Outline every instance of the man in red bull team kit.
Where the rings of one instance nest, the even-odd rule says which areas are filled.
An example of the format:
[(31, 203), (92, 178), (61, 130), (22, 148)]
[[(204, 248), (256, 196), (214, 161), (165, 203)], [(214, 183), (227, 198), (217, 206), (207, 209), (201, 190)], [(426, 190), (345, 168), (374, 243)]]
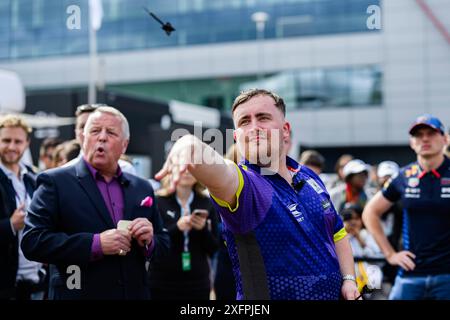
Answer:
[[(410, 129), (410, 145), (417, 155), (417, 161), (404, 167), (396, 177), (389, 180), (366, 206), (363, 215), (365, 225), (372, 234), (385, 255), (389, 263), (401, 267), (390, 295), (391, 300), (450, 299), (450, 160), (444, 154), (444, 146), (448, 143), (443, 124), (439, 119), (430, 115), (424, 115), (417, 118)], [(397, 252), (393, 249), (383, 231), (380, 222), (381, 215), (386, 212), (397, 200), (401, 200), (404, 209), (403, 224), (403, 251)]]

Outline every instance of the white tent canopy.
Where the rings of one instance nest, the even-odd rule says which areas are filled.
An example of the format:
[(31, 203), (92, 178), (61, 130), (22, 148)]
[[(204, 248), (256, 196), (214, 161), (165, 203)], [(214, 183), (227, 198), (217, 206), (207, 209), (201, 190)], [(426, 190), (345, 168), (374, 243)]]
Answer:
[(18, 75), (13, 72), (5, 70), (0, 70), (0, 114), (11, 114), (9, 113), (17, 114), (24, 118), (28, 124), (34, 128), (53, 127), (71, 125), (75, 123), (75, 118), (69, 117), (52, 117), (27, 114), (23, 113), (25, 110), (25, 91), (22, 83)]
[(17, 74), (13, 72), (4, 70), (0, 70), (0, 113), (15, 112), (13, 113), (22, 112), (25, 110), (25, 92), (21, 81)]

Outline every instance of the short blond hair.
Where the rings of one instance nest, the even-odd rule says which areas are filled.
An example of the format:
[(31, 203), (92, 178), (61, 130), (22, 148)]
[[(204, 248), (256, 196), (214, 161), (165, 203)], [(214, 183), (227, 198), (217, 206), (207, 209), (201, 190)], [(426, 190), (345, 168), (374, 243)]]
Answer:
[(232, 115), (233, 116), (235, 109), (240, 105), (248, 101), (253, 97), (263, 95), (271, 97), (274, 101), (276, 108), (277, 108), (282, 112), (284, 117), (286, 114), (286, 108), (284, 100), (279, 96), (275, 93), (268, 90), (262, 89), (254, 88), (244, 91), (243, 91), (236, 97), (234, 101), (231, 109)]
[(30, 135), (32, 131), (32, 129), (26, 122), (22, 117), (12, 114), (6, 114), (8, 115), (0, 116), (0, 129), (7, 128), (21, 128), (26, 132), (28, 140), (29, 138), (30, 140)]

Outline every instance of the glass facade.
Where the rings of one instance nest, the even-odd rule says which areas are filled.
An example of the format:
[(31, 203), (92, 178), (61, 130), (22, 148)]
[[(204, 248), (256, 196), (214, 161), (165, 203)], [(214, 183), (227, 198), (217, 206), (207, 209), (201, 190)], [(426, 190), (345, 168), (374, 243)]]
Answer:
[(212, 107), (224, 111), (228, 112), (234, 99), (238, 95), (241, 84), (257, 80), (255, 76), (236, 76), (234, 77), (210, 78), (204, 79), (178, 80), (154, 82), (149, 82), (130, 84), (112, 85), (108, 85), (106, 89), (110, 91), (124, 94), (140, 98), (156, 99), (161, 101), (176, 100), (194, 104)]
[[(369, 15), (366, 11), (369, 5), (379, 5), (379, 0), (103, 0), (103, 24), (97, 35), (99, 52), (217, 43), (222, 42), (255, 40), (257, 35), (256, 26), (250, 17), (257, 11), (265, 11), (269, 16), (264, 33), (264, 38), (269, 39), (354, 32), (377, 32), (377, 30), (367, 30), (366, 22)], [(88, 28), (88, 0), (0, 0), (0, 59), (15, 59), (61, 55), (84, 54), (89, 51)], [(145, 12), (143, 7), (147, 7), (165, 21), (169, 21), (177, 30), (169, 37), (160, 29), (158, 24)], [(80, 18), (80, 29), (69, 29), (66, 23)], [(67, 8), (74, 5), (80, 8), (80, 16)]]
[(252, 76), (225, 78), (217, 78), (153, 82), (134, 84), (108, 85), (107, 90), (143, 98), (156, 99), (164, 101), (173, 99), (195, 104), (212, 107), (224, 111), (229, 111), (235, 97), (243, 90), (257, 87), (272, 90), (282, 96), (286, 103), (288, 111), (301, 108), (354, 107), (377, 106), (382, 105), (382, 72), (379, 65), (363, 65), (333, 68), (298, 69), (290, 71), (286, 71), (271, 75), (261, 80), (257, 80), (257, 76)]
[(240, 87), (241, 90), (259, 87), (268, 89), (277, 92), (285, 101), (287, 109), (304, 108), (343, 107), (382, 105), (382, 73), (379, 65), (371, 65), (369, 66), (356, 66), (336, 68), (302, 69), (282, 72), (262, 80), (244, 83)]

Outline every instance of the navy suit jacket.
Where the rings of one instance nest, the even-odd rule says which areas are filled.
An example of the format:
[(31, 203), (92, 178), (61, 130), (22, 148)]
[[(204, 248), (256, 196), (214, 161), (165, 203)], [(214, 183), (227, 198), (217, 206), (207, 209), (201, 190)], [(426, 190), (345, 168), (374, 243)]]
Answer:
[[(40, 174), (37, 180), (37, 188), (29, 208), (21, 248), (28, 259), (50, 264), (49, 299), (149, 299), (149, 293), (145, 265), (146, 260), (143, 248), (133, 239), (131, 251), (125, 256), (107, 255), (96, 261), (91, 261), (91, 248), (94, 234), (110, 229), (116, 228), (94, 179), (84, 161), (81, 159), (72, 165), (47, 171)], [(155, 247), (151, 258), (168, 253), (169, 239), (167, 232), (163, 228), (163, 224), (155, 203), (150, 208), (140, 206), (141, 201), (148, 196), (154, 197), (153, 189), (148, 181), (124, 172), (120, 181), (124, 196), (124, 220), (132, 220), (139, 217), (145, 217), (153, 223)], [(71, 264), (80, 268), (81, 282), (81, 289), (71, 289), (67, 284), (76, 284)]]
[[(13, 233), (10, 222), (10, 218), (16, 209), (16, 192), (11, 181), (0, 168), (0, 299), (10, 298), (14, 296), (14, 291), (18, 266), (18, 235)], [(35, 175), (30, 167), (27, 166), (28, 173), (25, 174), (23, 178), (26, 189), (28, 194), (31, 198), (35, 189)]]

